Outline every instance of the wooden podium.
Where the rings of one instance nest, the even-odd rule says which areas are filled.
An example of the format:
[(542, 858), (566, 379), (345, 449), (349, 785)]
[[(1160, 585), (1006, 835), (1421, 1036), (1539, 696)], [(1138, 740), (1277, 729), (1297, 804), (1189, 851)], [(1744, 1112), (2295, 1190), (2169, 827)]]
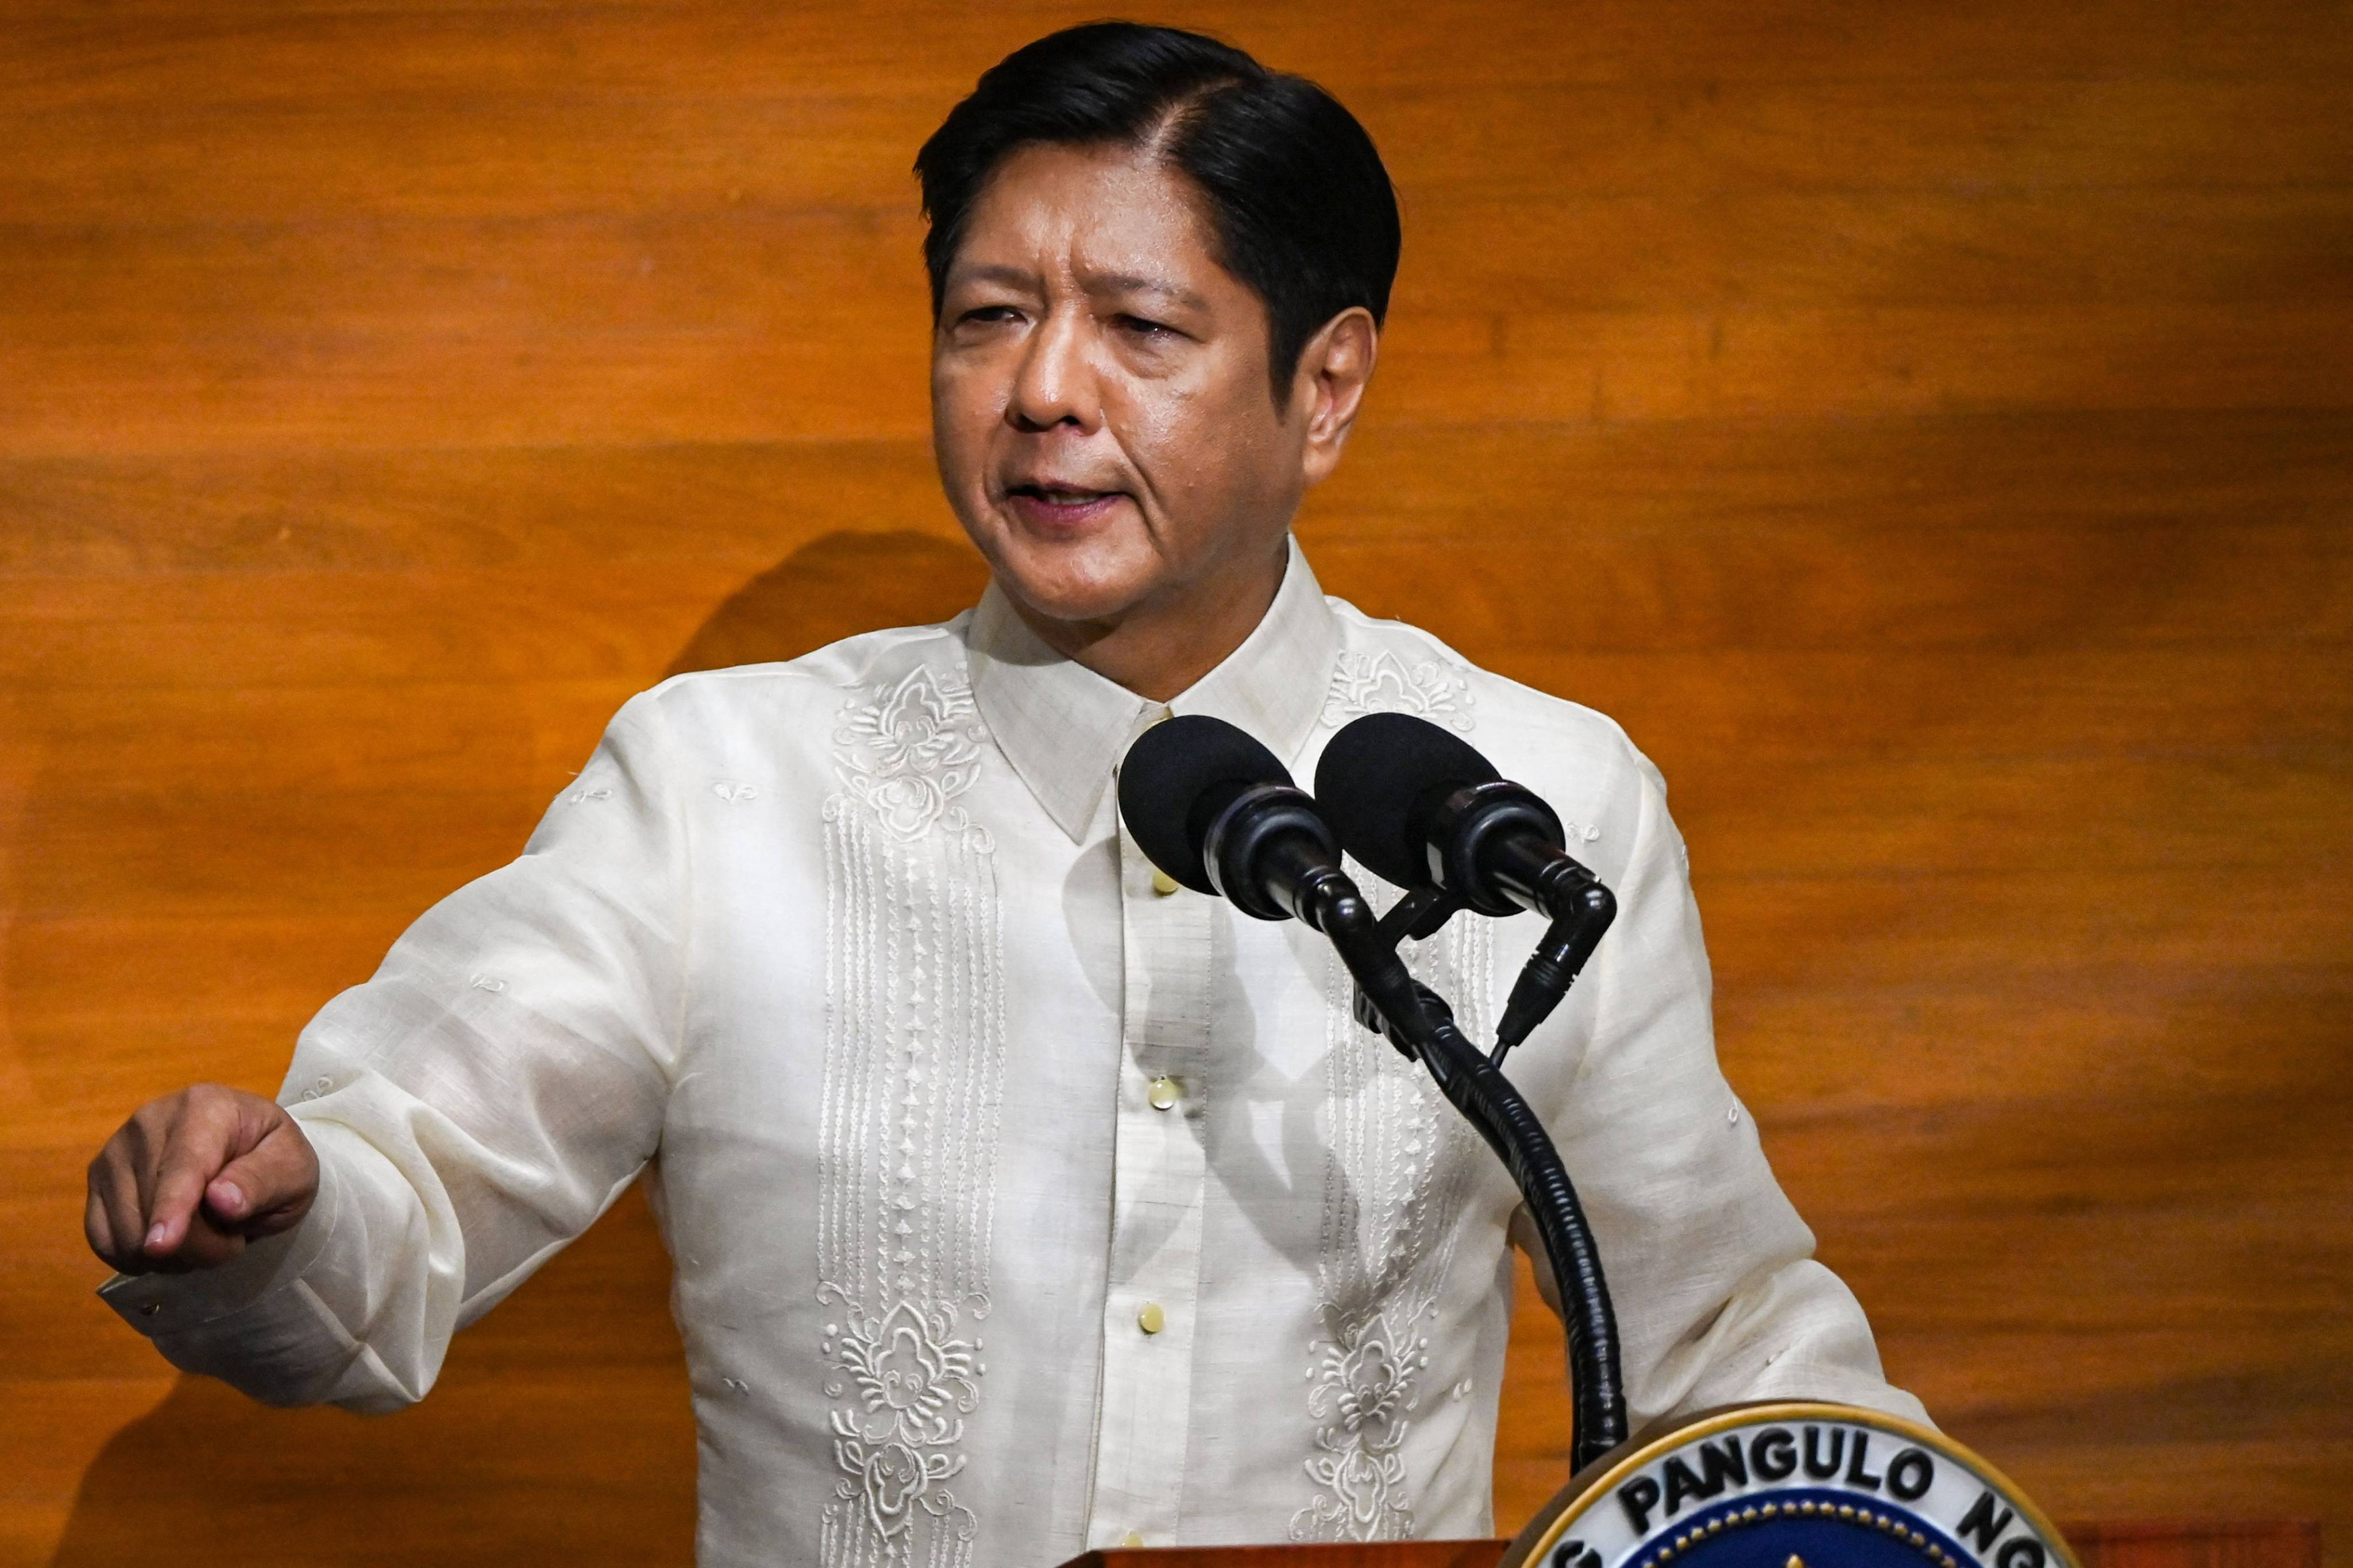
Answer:
[[(2084, 1568), (2321, 1568), (2319, 1524), (2310, 1521), (2099, 1521), (2066, 1523), (2060, 1528)], [(1071, 1562), (1065, 1568), (1494, 1568), (1507, 1543), (1500, 1539), (1340, 1545), (1260, 1546), (1110, 1550), (1089, 1552)]]
[(1507, 1542), (1498, 1539), (1372, 1543), (1107, 1550), (1090, 1552), (1071, 1561), (1064, 1568), (1494, 1568)]

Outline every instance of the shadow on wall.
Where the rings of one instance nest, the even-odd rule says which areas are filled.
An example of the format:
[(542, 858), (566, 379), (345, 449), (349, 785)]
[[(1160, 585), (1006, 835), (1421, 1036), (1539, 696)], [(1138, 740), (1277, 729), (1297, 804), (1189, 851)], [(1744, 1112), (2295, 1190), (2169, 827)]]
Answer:
[[(667, 1306), (669, 1262), (642, 1199), (633, 1191), (586, 1237), (459, 1341), (429, 1400), (391, 1420), (359, 1419), (333, 1410), (269, 1410), (208, 1379), (183, 1377), (158, 1407), (113, 1436), (83, 1477), (52, 1568), (106, 1568), (138, 1561), (189, 1565), (413, 1563), (510, 1568), (517, 1562), (689, 1562), (691, 1551), (694, 1447), (681, 1354)], [(747, 583), (715, 608), (664, 673), (789, 658), (862, 630), (944, 620), (975, 602), (987, 575), (969, 545), (914, 531), (823, 535)]]
[(878, 533), (834, 532), (815, 540), (731, 595), (702, 625), (668, 668), (667, 674), (796, 658), (837, 640), (880, 627), (926, 624), (947, 618), (976, 602), (987, 582), (987, 566), (969, 544), (910, 531)]

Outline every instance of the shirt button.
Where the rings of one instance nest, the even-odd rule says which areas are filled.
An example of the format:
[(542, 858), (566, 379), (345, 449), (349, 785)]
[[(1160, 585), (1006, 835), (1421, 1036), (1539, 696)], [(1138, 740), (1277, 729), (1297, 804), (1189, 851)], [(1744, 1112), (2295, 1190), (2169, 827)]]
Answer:
[(1155, 868), (1153, 873), (1151, 885), (1155, 895), (1165, 897), (1172, 895), (1178, 891), (1180, 885), (1165, 872)]
[(1120, 1544), (1124, 1548), (1143, 1548), (1145, 1543), (1140, 1532), (1130, 1530), (1122, 1539)]
[(1137, 1313), (1137, 1323), (1142, 1331), (1147, 1335), (1154, 1335), (1162, 1331), (1166, 1325), (1166, 1315), (1161, 1306), (1155, 1302), (1146, 1302)]
[(1153, 1079), (1149, 1090), (1149, 1102), (1155, 1110), (1166, 1110), (1176, 1105), (1180, 1097), (1179, 1087), (1174, 1079), (1163, 1076)]

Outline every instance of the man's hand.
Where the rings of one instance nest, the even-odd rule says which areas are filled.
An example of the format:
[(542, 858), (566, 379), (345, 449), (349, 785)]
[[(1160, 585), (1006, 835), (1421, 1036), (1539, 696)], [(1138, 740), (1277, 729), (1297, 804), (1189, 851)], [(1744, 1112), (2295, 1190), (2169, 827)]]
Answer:
[(89, 1167), (85, 1230), (90, 1245), (100, 1258), (122, 1273), (182, 1272), (216, 1267), (240, 1254), (248, 1241), (292, 1228), (308, 1211), (316, 1196), (319, 1162), (309, 1142), (286, 1110), (269, 1100), (220, 1085), (200, 1084), (147, 1103), (113, 1135)]

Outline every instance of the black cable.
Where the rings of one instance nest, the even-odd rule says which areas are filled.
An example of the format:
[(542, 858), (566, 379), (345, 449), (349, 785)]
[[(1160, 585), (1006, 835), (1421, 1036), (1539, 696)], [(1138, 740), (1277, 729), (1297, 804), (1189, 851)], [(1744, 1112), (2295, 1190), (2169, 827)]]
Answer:
[(1426, 987), (1417, 984), (1424, 1026), (1414, 1045), (1437, 1085), (1503, 1160), (1525, 1200), (1552, 1266), (1563, 1309), (1575, 1419), (1571, 1472), (1578, 1471), (1626, 1440), (1628, 1421), (1614, 1310), (1592, 1235), (1573, 1184), (1545, 1127), (1517, 1089), (1461, 1033), (1445, 1002)]
[[(1575, 1187), (1544, 1125), (1507, 1078), (1461, 1034), (1444, 998), (1409, 976), (1395, 951), (1397, 936), (1377, 921), (1354, 884), (1335, 869), (1302, 879), (1302, 921), (1327, 935), (1357, 983), (1356, 1018), (1423, 1063), (1444, 1095), (1470, 1121), (1509, 1169), (1542, 1238), (1561, 1299), (1575, 1419), (1572, 1473), (1626, 1441), (1628, 1423), (1614, 1311), (1596, 1245)], [(1392, 919), (1419, 920), (1411, 911), (1399, 910)]]

